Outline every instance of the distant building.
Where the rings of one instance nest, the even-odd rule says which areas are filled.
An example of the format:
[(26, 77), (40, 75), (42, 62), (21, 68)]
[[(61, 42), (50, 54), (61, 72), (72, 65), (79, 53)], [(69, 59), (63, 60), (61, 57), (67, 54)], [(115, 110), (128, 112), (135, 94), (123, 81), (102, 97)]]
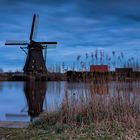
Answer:
[(116, 68), (115, 71), (116, 73), (121, 74), (125, 74), (128, 73), (126, 74), (131, 73), (133, 72), (133, 69), (131, 68)]
[(119, 79), (120, 78), (130, 78), (132, 76), (133, 70), (132, 68), (116, 68), (115, 71)]
[(108, 65), (90, 65), (90, 72), (108, 72), (109, 70), (109, 69)]

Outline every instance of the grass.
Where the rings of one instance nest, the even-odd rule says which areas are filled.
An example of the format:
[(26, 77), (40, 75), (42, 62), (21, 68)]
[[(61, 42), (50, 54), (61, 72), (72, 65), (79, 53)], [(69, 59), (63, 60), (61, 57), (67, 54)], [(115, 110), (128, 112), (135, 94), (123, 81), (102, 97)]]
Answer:
[(132, 140), (136, 140), (140, 139), (140, 130), (132, 129), (133, 128), (129, 129), (123, 126), (116, 122), (103, 122), (105, 121), (98, 123), (92, 123), (89, 125), (82, 124), (80, 125), (75, 124), (67, 125), (69, 124), (56, 123), (55, 125), (51, 125), (45, 124), (42, 126), (42, 124), (35, 124), (31, 126), (27, 129), (0, 129), (0, 137), (1, 139), (16, 140), (25, 140), (29, 139), (34, 140), (46, 140), (44, 139), (53, 140), (71, 140), (69, 139), (76, 140), (86, 140), (90, 139), (99, 140), (127, 140), (131, 139)]

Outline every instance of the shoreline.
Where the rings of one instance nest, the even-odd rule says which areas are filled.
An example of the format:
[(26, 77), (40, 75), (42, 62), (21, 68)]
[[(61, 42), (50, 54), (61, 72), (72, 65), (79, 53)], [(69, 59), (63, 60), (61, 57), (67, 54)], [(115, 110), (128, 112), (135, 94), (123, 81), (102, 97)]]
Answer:
[(106, 72), (89, 72), (87, 71), (83, 72), (69, 71), (65, 73), (55, 73), (39, 74), (25, 74), (21, 72), (8, 72), (0, 73), (0, 82), (5, 81), (33, 81), (31, 80), (38, 81), (60, 81), (77, 82), (98, 81), (102, 80), (107, 82), (108, 81), (117, 81), (122, 80), (135, 81), (135, 80), (139, 81), (140, 79), (140, 72), (134, 71), (130, 73), (124, 73), (126, 72), (118, 73), (114, 71)]
[(16, 140), (23, 139), (21, 140), (34, 139), (47, 139), (51, 140), (56, 139), (60, 139), (69, 140), (74, 139), (78, 140), (82, 139), (85, 140), (89, 139), (108, 140), (116, 139), (125, 140), (132, 139), (132, 140), (136, 139), (140, 139), (140, 130), (132, 127), (127, 127), (120, 123), (115, 121), (109, 122), (101, 121), (103, 122), (92, 123), (88, 125), (84, 124), (79, 125), (73, 124), (67, 125), (69, 124), (56, 123), (58, 124), (50, 125), (45, 124), (43, 125), (31, 125), (30, 127), (26, 128), (15, 129), (11, 128), (0, 128), (0, 139)]
[(0, 128), (28, 128), (30, 124), (30, 122), (24, 122), (10, 121), (0, 121)]

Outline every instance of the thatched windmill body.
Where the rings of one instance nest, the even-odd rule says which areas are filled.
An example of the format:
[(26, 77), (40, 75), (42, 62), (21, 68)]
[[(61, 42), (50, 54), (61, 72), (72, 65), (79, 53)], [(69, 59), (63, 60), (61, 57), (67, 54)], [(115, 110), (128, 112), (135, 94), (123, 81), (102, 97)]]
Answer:
[[(20, 47), (27, 55), (26, 61), (23, 69), (24, 73), (46, 73), (47, 71), (46, 64), (45, 66), (46, 61), (46, 57), (47, 45), (51, 44), (55, 45), (58, 43), (56, 42), (38, 42), (34, 41), (35, 33), (36, 33), (36, 29), (38, 18), (39, 17), (34, 14), (32, 24), (31, 31), (30, 35), (29, 42), (23, 41), (6, 41), (5, 45), (25, 45), (28, 47)], [(43, 57), (43, 54), (43, 49), (45, 49), (45, 53)], [(27, 50), (27, 51), (25, 50), (26, 48)]]

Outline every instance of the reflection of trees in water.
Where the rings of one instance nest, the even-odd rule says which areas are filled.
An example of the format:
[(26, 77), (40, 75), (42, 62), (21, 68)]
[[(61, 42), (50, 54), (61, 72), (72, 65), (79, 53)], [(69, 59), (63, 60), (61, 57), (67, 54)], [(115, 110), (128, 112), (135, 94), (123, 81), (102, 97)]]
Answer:
[(62, 118), (61, 118), (64, 122), (67, 121), (79, 120), (80, 118), (82, 122), (84, 119), (94, 121), (95, 119), (100, 120), (105, 119), (103, 118), (112, 119), (120, 119), (120, 117), (125, 117), (130, 115), (134, 116), (139, 117), (140, 99), (140, 82), (124, 82), (126, 83), (120, 82), (111, 82), (105, 83), (101, 82), (97, 83), (98, 82), (94, 83), (86, 83), (86, 88), (84, 87), (84, 83), (68, 83), (65, 91), (65, 95), (60, 110)]
[(59, 96), (62, 92), (63, 93), (65, 81), (64, 83), (63, 81), (61, 82), (62, 81), (58, 82), (52, 81), (54, 82), (49, 82), (47, 83), (48, 87), (47, 91), (48, 93), (49, 95), (49, 93), (54, 94), (58, 94)]
[(62, 104), (63, 109), (65, 105), (66, 107), (66, 105), (70, 108), (76, 107), (76, 109), (79, 105), (81, 107), (85, 105), (90, 102), (94, 102), (93, 97), (94, 99), (97, 98), (101, 98), (107, 96), (109, 93), (109, 83), (105, 82), (98, 82), (100, 83), (95, 82), (83, 83), (85, 82), (78, 83), (74, 82), (76, 83), (67, 83), (67, 85), (65, 93), (65, 97)]
[(43, 112), (43, 103), (44, 101), (47, 88), (47, 86), (46, 82), (36, 81), (33, 81), (29, 82), (25, 82), (24, 85), (24, 91), (26, 98), (28, 106), (28, 113), (31, 118), (32, 121), (32, 118), (39, 116), (40, 113)]
[(99, 82), (94, 82), (90, 83), (88, 87), (89, 87), (90, 93), (99, 94), (109, 94), (110, 93), (109, 90), (109, 82), (106, 82), (102, 81), (104, 82), (101, 81)]
[(136, 81), (132, 81), (130, 82), (116, 82), (114, 85), (115, 95), (119, 98), (121, 102), (126, 103), (133, 103), (133, 105), (138, 103), (140, 100), (140, 82)]
[(134, 90), (135, 84), (133, 88), (133, 82), (115, 82), (115, 89), (117, 93), (123, 92), (132, 93)]
[(51, 112), (56, 111), (60, 108), (62, 101), (64, 97), (64, 93), (65, 83), (67, 82), (62, 81), (58, 81), (56, 82), (52, 81), (50, 82), (51, 81), (47, 82), (47, 93), (46, 97), (47, 103), (47, 112)]
[(84, 108), (89, 105), (92, 107), (95, 106), (93, 107), (99, 106), (97, 107), (105, 106), (103, 107), (108, 106), (112, 104), (117, 101), (117, 103), (121, 102), (122, 103), (129, 102), (127, 103), (138, 102), (140, 98), (140, 82), (124, 82), (126, 83), (120, 82), (105, 82), (77, 83), (57, 82), (48, 82), (47, 86), (49, 86), (48, 88), (46, 87), (46, 83), (42, 82), (26, 82), (24, 85), (24, 90), (26, 97), (26, 98), (28, 105), (28, 113), (31, 117), (32, 118), (37, 117), (43, 110), (43, 103), (45, 99), (45, 94), (47, 89), (47, 103), (48, 107), (47, 106), (47, 111), (56, 111), (62, 108), (66, 111), (68, 109), (72, 109), (77, 110)]
[(64, 104), (70, 107), (73, 106), (78, 106), (83, 107), (81, 106), (88, 103), (92, 103), (98, 101), (99, 101), (105, 104), (109, 103), (114, 98), (121, 99), (122, 102), (132, 102), (137, 100), (137, 98), (140, 98), (140, 82), (123, 82), (117, 81), (111, 82), (107, 82), (99, 81), (101, 82), (80, 83), (68, 83), (67, 85), (67, 89), (65, 93), (65, 97), (63, 105), (64, 107)]

